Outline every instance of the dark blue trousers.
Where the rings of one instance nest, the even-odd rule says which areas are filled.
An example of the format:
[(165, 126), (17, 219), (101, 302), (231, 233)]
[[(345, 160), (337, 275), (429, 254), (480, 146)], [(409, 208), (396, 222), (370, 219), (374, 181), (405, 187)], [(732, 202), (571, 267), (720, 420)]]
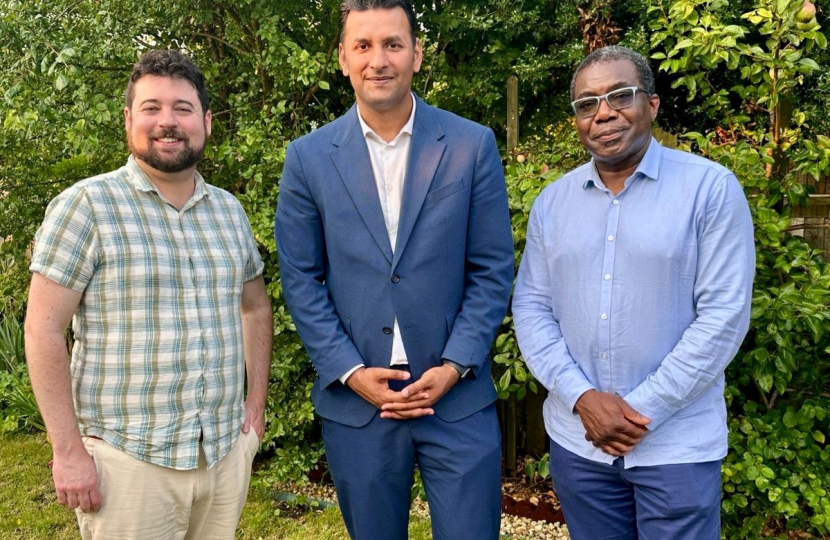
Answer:
[(720, 540), (720, 482), (721, 460), (699, 463), (623, 468), (623, 459), (618, 459), (611, 465), (591, 461), (578, 456), (551, 441), (550, 472), (572, 540)]
[(346, 526), (352, 540), (407, 540), (411, 489), (416, 461), (421, 472), (430, 510), (434, 540), (498, 540), (501, 512), (501, 494), (500, 433), (494, 404), (466, 418), (450, 424), (433, 415), (405, 421), (380, 418), (377, 414), (365, 427), (355, 428), (323, 419), (323, 436), (326, 453)]

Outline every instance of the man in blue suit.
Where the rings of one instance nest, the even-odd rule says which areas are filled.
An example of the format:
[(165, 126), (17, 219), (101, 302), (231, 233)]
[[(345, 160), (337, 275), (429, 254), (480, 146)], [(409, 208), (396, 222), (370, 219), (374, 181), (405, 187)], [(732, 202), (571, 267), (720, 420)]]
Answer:
[(488, 350), (506, 310), (513, 274), (512, 238), (502, 169), (493, 131), (425, 104), (410, 91), (412, 77), (420, 68), (422, 55), (413, 8), (408, 0), (346, 0), (341, 6), (340, 66), (355, 88), (356, 104), (343, 117), (293, 142), (287, 151), (276, 219), (281, 278), (286, 301), (318, 375), (311, 395), (322, 419), (326, 452), (346, 526), (354, 540), (406, 540), (414, 465), (419, 465), (430, 506), (435, 540), (496, 540), (500, 521), (500, 438)]

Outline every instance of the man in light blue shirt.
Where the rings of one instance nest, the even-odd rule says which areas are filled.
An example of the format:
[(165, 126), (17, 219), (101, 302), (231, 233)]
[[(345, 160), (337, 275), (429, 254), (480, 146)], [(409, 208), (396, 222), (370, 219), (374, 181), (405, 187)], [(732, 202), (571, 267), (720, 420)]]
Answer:
[(607, 47), (591, 54), (577, 67), (571, 86), (577, 132), (593, 159), (544, 189), (532, 208), (527, 234), (527, 243), (514, 295), (513, 311), (520, 348), (532, 373), (550, 391), (544, 409), (546, 428), (551, 437), (551, 475), (573, 539), (707, 540), (720, 538), (720, 464), (728, 449), (723, 371), (736, 353), (748, 329), (754, 266), (753, 228), (747, 202), (737, 178), (725, 167), (688, 153), (662, 148), (650, 135), (660, 105), (651, 71), (644, 57), (624, 47)]

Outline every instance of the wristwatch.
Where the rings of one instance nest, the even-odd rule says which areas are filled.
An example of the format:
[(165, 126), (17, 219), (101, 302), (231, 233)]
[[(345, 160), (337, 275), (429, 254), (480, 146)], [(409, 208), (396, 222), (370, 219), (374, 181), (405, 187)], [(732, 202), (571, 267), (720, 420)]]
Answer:
[(471, 368), (463, 366), (456, 362), (445, 358), (441, 358), (442, 365), (448, 365), (454, 368), (459, 374), (461, 379), (467, 376), (471, 370)]

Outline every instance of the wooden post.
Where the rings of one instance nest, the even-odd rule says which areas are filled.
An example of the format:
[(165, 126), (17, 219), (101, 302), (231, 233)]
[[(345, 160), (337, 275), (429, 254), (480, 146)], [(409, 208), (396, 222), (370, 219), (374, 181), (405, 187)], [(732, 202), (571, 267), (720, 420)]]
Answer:
[(515, 75), (511, 75), (507, 81), (507, 152), (511, 154), (518, 144), (519, 134), (518, 97), (518, 79)]
[(510, 393), (507, 401), (505, 419), (505, 462), (506, 476), (510, 478), (516, 477), (517, 469), (517, 402), (515, 393)]
[[(512, 478), (516, 476), (517, 468), (517, 402), (515, 393), (511, 393), (507, 400), (504, 417), (504, 439), (505, 473), (507, 477)], [(507, 152), (509, 156), (518, 145), (519, 131), (518, 102), (518, 79), (514, 74), (507, 78)]]

